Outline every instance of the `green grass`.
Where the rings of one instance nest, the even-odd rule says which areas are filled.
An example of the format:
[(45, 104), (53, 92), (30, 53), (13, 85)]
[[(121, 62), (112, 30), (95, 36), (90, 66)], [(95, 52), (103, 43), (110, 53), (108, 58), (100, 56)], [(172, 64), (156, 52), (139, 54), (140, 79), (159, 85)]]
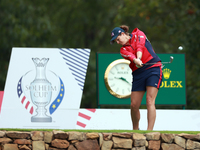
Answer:
[(25, 132), (38, 131), (49, 131), (58, 130), (66, 132), (74, 131), (79, 132), (86, 132), (90, 133), (94, 132), (103, 133), (125, 133), (123, 132), (132, 133), (138, 133), (143, 134), (153, 132), (157, 132), (171, 134), (179, 134), (183, 133), (190, 134), (196, 134), (200, 133), (200, 131), (155, 131), (139, 130), (70, 130), (54, 129), (11, 129), (5, 128), (7, 129), (0, 129), (2, 132), (2, 130), (7, 131), (21, 131)]

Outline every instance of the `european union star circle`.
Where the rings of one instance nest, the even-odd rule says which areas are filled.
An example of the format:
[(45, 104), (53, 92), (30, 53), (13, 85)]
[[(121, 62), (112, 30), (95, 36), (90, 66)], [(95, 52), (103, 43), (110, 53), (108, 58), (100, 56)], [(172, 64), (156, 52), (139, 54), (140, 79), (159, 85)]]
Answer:
[(56, 98), (52, 103), (49, 108), (50, 115), (51, 113), (52, 115), (61, 103), (63, 99), (65, 90), (63, 82), (61, 79), (62, 78), (59, 78), (60, 82), (60, 89), (59, 93)]

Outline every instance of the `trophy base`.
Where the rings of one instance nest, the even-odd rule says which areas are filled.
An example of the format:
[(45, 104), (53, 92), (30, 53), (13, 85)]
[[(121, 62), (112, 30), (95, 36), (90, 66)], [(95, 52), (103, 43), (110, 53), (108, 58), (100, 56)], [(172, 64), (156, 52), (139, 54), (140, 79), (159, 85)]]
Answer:
[(52, 122), (52, 118), (50, 117), (37, 117), (33, 116), (32, 118), (31, 116), (31, 122)]

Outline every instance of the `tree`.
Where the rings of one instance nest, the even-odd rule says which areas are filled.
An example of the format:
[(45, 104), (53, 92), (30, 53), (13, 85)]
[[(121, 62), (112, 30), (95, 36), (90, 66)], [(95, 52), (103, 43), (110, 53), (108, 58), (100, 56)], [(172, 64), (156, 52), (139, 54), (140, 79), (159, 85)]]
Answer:
[(1, 28), (0, 33), (1, 40), (0, 41), (0, 47), (1, 53), (0, 57), (1, 63), (0, 68), (1, 72), (0, 77), (0, 89), (4, 91), (4, 86), (10, 57), (11, 53), (12, 47), (48, 47), (51, 42), (49, 40), (49, 35), (51, 34), (52, 30), (51, 22), (45, 12), (46, 8), (42, 5), (36, 6), (38, 5), (33, 2), (35, 2), (19, 0), (21, 1), (2, 0), (1, 2), (0, 0), (0, 21), (1, 19), (0, 28)]

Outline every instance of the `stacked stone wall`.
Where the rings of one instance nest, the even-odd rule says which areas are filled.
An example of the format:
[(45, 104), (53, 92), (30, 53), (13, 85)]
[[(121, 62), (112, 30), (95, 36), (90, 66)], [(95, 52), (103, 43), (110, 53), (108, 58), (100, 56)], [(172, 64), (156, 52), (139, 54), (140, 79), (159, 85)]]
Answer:
[(56, 131), (33, 131), (29, 132), (9, 131), (0, 131), (0, 150), (189, 150), (200, 149), (200, 134), (195, 135), (182, 133), (183, 134), (162, 134), (158, 132), (152, 132), (144, 134), (134, 133), (92, 133), (72, 131), (68, 132), (61, 131), (54, 130)]

